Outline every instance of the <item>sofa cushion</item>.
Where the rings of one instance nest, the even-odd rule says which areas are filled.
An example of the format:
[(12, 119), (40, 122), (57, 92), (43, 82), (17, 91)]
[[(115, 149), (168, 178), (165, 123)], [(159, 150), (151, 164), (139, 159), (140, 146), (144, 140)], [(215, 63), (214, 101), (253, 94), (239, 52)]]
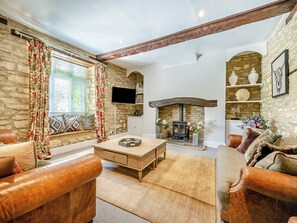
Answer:
[(15, 157), (13, 156), (2, 156), (4, 157), (0, 157), (0, 178), (6, 177), (12, 175), (13, 175), (14, 171), (15, 161)]
[(15, 174), (22, 172), (22, 171), (18, 164), (15, 160), (15, 156), (2, 156), (4, 157), (0, 157), (0, 178), (1, 178)]
[(250, 126), (244, 126), (244, 129), (242, 137), (242, 143), (245, 141), (248, 135), (248, 131), (249, 129), (253, 130), (253, 131), (258, 133), (259, 135), (263, 133), (265, 130), (257, 128), (254, 128)]
[(265, 142), (264, 142), (256, 149), (251, 158), (247, 163), (247, 165), (252, 166), (253, 166), (259, 161), (265, 157), (269, 154), (275, 151), (279, 151), (288, 154), (297, 154), (297, 145), (287, 145), (282, 147), (273, 145), (269, 143)]
[(87, 116), (88, 115), (82, 116), (82, 121), (83, 129), (86, 130), (94, 130), (95, 128), (95, 115), (94, 114)]
[(279, 138), (275, 143), (272, 143), (277, 146), (284, 147), (282, 146), (293, 145), (297, 145), (297, 137), (281, 137), (283, 138)]
[(25, 142), (13, 144), (9, 144), (0, 147), (0, 156), (15, 156), (16, 161), (19, 165), (22, 170), (28, 170), (36, 168), (37, 164), (37, 159), (33, 141), (28, 141), (30, 142)]
[(265, 142), (271, 143), (271, 144), (275, 142), (277, 139), (281, 137), (281, 135), (276, 134), (271, 131), (272, 130), (267, 129), (258, 137), (254, 140), (248, 148), (244, 155), (247, 163), (251, 158), (256, 150)]
[(78, 131), (83, 130), (82, 121), (82, 120), (81, 116), (77, 115), (78, 116), (72, 115), (64, 115), (63, 118), (64, 116), (65, 130), (67, 132)]
[(242, 142), (236, 149), (238, 151), (243, 154), (244, 154), (250, 145), (261, 133), (258, 132), (253, 130), (252, 128), (247, 128), (245, 135), (244, 133), (245, 137), (245, 140), (243, 141)]
[(222, 208), (226, 210), (227, 210), (229, 206), (229, 200), (230, 196), (229, 194), (229, 190), (232, 184), (236, 182), (239, 178), (240, 170), (242, 167), (246, 166), (246, 162), (243, 155), (235, 149), (225, 146), (219, 146), (218, 148), (217, 161), (216, 165), (217, 171), (216, 170), (217, 175), (216, 180), (217, 178), (216, 187), (217, 194)]
[(63, 116), (59, 115), (60, 116), (53, 116), (49, 117), (49, 123), (50, 135), (58, 134), (61, 133), (65, 132), (65, 126)]
[(261, 160), (254, 167), (270, 170), (284, 173), (292, 175), (297, 176), (297, 155), (288, 155), (278, 151), (274, 151), (276, 152), (271, 153)]

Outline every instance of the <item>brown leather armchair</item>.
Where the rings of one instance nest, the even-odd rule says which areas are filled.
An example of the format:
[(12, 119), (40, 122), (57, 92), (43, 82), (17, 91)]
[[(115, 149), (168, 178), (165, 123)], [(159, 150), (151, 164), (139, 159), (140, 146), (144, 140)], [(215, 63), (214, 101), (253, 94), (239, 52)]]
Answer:
[[(290, 216), (297, 215), (297, 177), (282, 173), (252, 167), (246, 166), (241, 169), (239, 180), (230, 187), (230, 201), (228, 210), (221, 209), (220, 212), (221, 219), (226, 222), (235, 223), (275, 223), (288, 222)], [(240, 144), (241, 137), (236, 135), (230, 135), (229, 140), (229, 146), (236, 147)]]
[[(0, 179), (0, 223), (8, 222), (17, 223), (84, 223), (92, 221), (96, 214), (96, 179), (100, 174), (102, 170), (102, 165), (100, 159), (94, 155), (86, 155), (86, 156), (54, 164), (49, 165), (23, 172)], [(6, 143), (15, 142), (16, 138), (15, 134), (11, 132), (0, 133), (0, 140)]]

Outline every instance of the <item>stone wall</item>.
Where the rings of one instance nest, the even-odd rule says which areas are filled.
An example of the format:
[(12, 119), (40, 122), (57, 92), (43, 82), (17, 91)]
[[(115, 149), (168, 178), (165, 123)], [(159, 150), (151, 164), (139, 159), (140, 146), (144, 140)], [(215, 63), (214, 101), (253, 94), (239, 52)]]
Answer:
[(116, 87), (131, 88), (135, 90), (136, 82), (139, 78), (138, 74), (131, 74), (127, 77), (126, 75), (127, 71), (120, 67), (110, 63), (106, 70), (107, 79), (105, 93), (106, 91), (106, 130), (109, 135), (122, 133), (127, 132), (127, 116), (131, 116), (135, 112), (136, 106), (133, 104), (116, 103), (112, 103), (112, 87)]
[[(253, 67), (259, 75), (258, 83), (262, 82), (262, 77), (261, 73), (262, 69), (261, 66), (261, 62), (262, 56), (257, 53), (248, 53), (241, 55), (235, 56), (227, 63), (226, 70), (226, 86), (230, 86), (228, 79), (233, 70), (238, 77), (237, 85), (249, 84), (248, 77)], [(241, 111), (236, 118), (240, 118), (244, 116), (250, 115), (254, 112), (259, 113), (260, 111), (260, 104), (256, 103), (243, 103), (239, 104), (226, 104), (226, 119), (229, 120), (232, 118), (234, 118), (231, 111), (231, 108), (235, 108), (239, 107)], [(258, 87), (249, 87), (244, 89), (249, 90), (250, 94), (250, 98), (247, 100), (260, 100), (261, 92), (260, 94), (261, 89)], [(226, 88), (226, 101), (236, 101), (235, 93), (241, 88)]]
[[(10, 129), (17, 133), (19, 141), (26, 141), (29, 128), (29, 82), (28, 73), (29, 71), (27, 57), (27, 41), (11, 35), (11, 28), (16, 29), (32, 35), (44, 41), (50, 46), (62, 49), (67, 49), (71, 51), (76, 52), (82, 55), (91, 55), (89, 53), (66, 43), (34, 30), (19, 23), (0, 14), (1, 17), (8, 19), (8, 25), (0, 24), (0, 130)], [(128, 79), (126, 76), (126, 70), (109, 63), (106, 70), (108, 78), (107, 77), (106, 101), (107, 107), (106, 111), (107, 117), (107, 126), (106, 130), (119, 133), (126, 132), (127, 128), (126, 119), (125, 115), (131, 115), (135, 109), (135, 105), (113, 105), (111, 102), (111, 86), (135, 88), (136, 80), (136, 75), (130, 75)], [(94, 67), (88, 69), (87, 90), (87, 106), (88, 114), (93, 114), (95, 111), (95, 76)], [(70, 144), (95, 138), (95, 134), (91, 133), (83, 133), (79, 138), (76, 134), (50, 138), (57, 140), (51, 144), (51, 148), (62, 145)], [(117, 114), (115, 121), (115, 114)]]
[(268, 42), (268, 55), (262, 58), (263, 78), (264, 85), (261, 92), (261, 95), (263, 102), (261, 109), (261, 113), (265, 119), (269, 119), (271, 123), (270, 128), (275, 131), (278, 132), (284, 136), (291, 136), (296, 137), (297, 133), (297, 115), (296, 117), (297, 109), (297, 72), (292, 73), (289, 77), (289, 94), (282, 95), (278, 97), (272, 98), (271, 81), (272, 81), (271, 72), (271, 64), (285, 49), (289, 49), (289, 70), (291, 72), (297, 69), (297, 13), (295, 15), (288, 25), (285, 25), (286, 16)]
[[(170, 105), (172, 106), (167, 106), (159, 108), (159, 115), (158, 117), (166, 120), (169, 124), (168, 130), (170, 134), (171, 137), (172, 135), (173, 129), (172, 122), (175, 121), (179, 121), (179, 106), (177, 105)], [(204, 107), (192, 106), (188, 105), (184, 105), (183, 114), (183, 120), (188, 122), (193, 123), (200, 121), (204, 121)], [(204, 131), (199, 132), (199, 140), (204, 140)], [(192, 134), (192, 132), (191, 131), (190, 134), (190, 138)]]

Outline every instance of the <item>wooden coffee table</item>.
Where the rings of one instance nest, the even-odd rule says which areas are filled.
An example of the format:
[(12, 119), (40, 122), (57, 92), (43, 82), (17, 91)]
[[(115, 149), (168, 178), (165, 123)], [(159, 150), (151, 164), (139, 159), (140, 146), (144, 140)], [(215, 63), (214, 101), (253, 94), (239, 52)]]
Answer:
[[(153, 164), (154, 169), (157, 165), (157, 158), (163, 155), (165, 160), (166, 156), (166, 140), (158, 139), (154, 139), (137, 136), (129, 135), (117, 138), (100, 143), (94, 145), (94, 151), (96, 155), (103, 159), (131, 169), (134, 169), (138, 171), (138, 176), (140, 183), (142, 179), (142, 172), (145, 168), (151, 164)], [(124, 138), (134, 138), (141, 139), (141, 145), (134, 147), (125, 147), (118, 145), (119, 140)]]

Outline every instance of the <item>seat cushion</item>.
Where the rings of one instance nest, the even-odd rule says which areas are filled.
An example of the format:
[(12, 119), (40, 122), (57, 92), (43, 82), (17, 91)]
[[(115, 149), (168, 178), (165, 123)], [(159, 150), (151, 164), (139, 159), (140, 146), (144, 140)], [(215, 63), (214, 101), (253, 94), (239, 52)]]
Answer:
[(216, 189), (218, 198), (222, 209), (228, 210), (229, 206), (229, 198), (230, 200), (229, 190), (232, 184), (236, 182), (239, 178), (240, 173), (240, 169), (245, 166), (246, 166), (246, 162), (243, 154), (242, 154), (235, 149), (225, 146), (219, 146), (218, 149), (216, 168)]
[(9, 144), (0, 147), (0, 156), (15, 156), (16, 161), (19, 165), (22, 170), (28, 170), (36, 168), (37, 164), (37, 161), (36, 154), (34, 146), (33, 141), (28, 141), (30, 142), (25, 142), (13, 144)]

